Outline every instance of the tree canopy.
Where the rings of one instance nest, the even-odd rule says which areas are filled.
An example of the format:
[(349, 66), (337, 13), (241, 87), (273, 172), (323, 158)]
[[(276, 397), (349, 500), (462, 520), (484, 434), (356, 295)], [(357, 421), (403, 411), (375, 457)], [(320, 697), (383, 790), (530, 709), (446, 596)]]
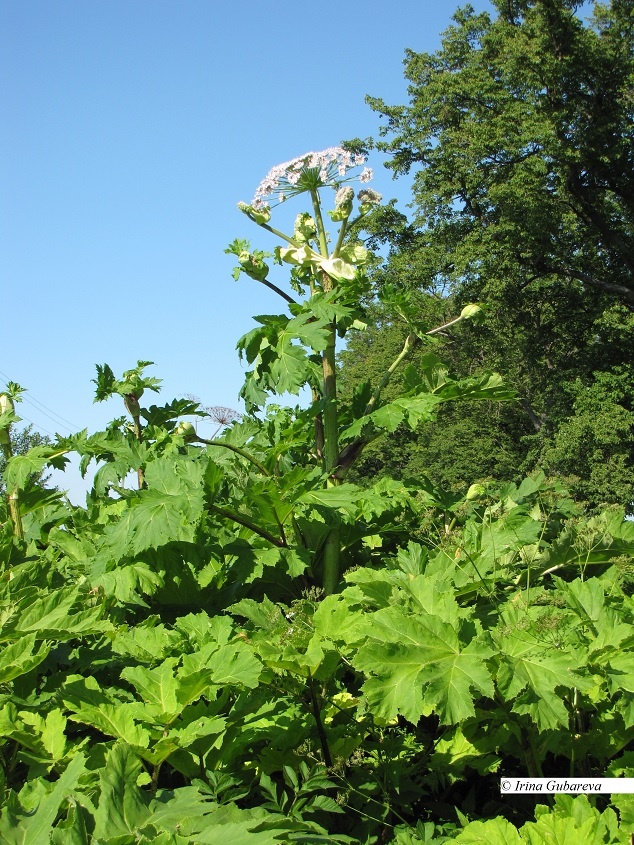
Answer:
[(370, 106), (384, 118), (377, 146), (392, 156), (387, 163), (396, 176), (412, 176), (415, 213), (411, 222), (390, 206), (375, 218), (373, 243), (389, 243), (391, 255), (376, 280), (426, 292), (431, 297), (485, 303), (487, 316), (481, 328), (453, 340), (450, 355), (457, 367), (474, 367), (479, 361), (502, 372), (519, 393), (525, 416), (523, 460), (578, 479), (578, 493), (591, 502), (634, 499), (632, 480), (633, 386), (629, 368), (634, 341), (634, 6), (618, 0), (605, 7), (595, 2), (591, 20), (580, 19), (581, 4), (570, 0), (495, 0), (496, 17), (466, 7), (457, 12), (436, 54), (407, 51), (405, 65), (409, 104), (393, 106), (369, 96)]

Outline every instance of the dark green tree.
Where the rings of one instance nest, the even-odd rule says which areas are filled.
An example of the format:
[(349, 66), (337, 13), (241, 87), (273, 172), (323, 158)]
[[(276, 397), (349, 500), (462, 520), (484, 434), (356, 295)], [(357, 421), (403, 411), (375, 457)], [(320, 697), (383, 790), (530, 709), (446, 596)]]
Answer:
[(451, 297), (455, 303), (478, 301), (486, 305), (486, 323), (453, 343), (453, 365), (479, 360), (503, 373), (520, 394), (525, 419), (520, 448), (523, 469), (538, 465), (570, 476), (578, 494), (591, 504), (618, 500), (629, 504), (634, 498), (632, 444), (634, 429), (632, 386), (628, 368), (634, 343), (634, 5), (618, 0), (607, 6), (593, 4), (594, 18), (584, 22), (577, 14), (582, 4), (568, 0), (495, 0), (496, 18), (468, 7), (457, 12), (438, 53), (406, 53), (409, 105), (390, 106), (372, 97), (368, 102), (385, 120), (379, 147), (391, 155), (388, 165), (396, 175), (412, 175), (416, 217), (410, 223), (391, 206), (376, 216), (373, 241), (390, 244), (391, 254), (379, 278), (438, 297)]
[[(30, 424), (21, 428), (14, 428), (11, 433), (11, 444), (13, 454), (18, 455), (26, 454), (32, 447), (47, 445), (52, 442), (49, 437), (34, 430), (33, 425)], [(6, 458), (4, 452), (0, 451), (0, 495), (5, 494), (5, 487), (2, 478), (6, 465)], [(32, 478), (32, 482), (46, 487), (51, 474), (43, 472)]]

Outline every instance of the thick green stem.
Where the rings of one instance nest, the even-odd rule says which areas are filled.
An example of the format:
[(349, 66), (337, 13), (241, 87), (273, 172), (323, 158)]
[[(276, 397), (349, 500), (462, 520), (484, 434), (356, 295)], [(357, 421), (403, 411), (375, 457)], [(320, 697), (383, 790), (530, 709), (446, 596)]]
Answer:
[(323, 218), (321, 212), (321, 206), (318, 192), (315, 190), (311, 190), (311, 197), (314, 211), (320, 249), (320, 253), (322, 257), (327, 259), (329, 257), (325, 229), (323, 223)]
[[(341, 483), (335, 474), (339, 454), (336, 370), (336, 319), (328, 327), (328, 338), (326, 347), (322, 354), (323, 389), (322, 394), (324, 400), (323, 421), (323, 464), (328, 477), (327, 486), (337, 486)], [(326, 595), (334, 594), (339, 582), (339, 575), (341, 540), (339, 528), (335, 526), (331, 530), (324, 544), (323, 569), (323, 588)], [(329, 258), (325, 230), (317, 191), (311, 191), (321, 255), (325, 258)], [(326, 293), (334, 290), (335, 282), (328, 274), (323, 273), (323, 289)]]
[(294, 239), (288, 236), (284, 233), (266, 223), (259, 223), (258, 225), (295, 247), (299, 247), (299, 243)]
[[(140, 444), (143, 440), (143, 428), (141, 422), (140, 416), (136, 415), (133, 415), (134, 435)], [(137, 470), (138, 486), (139, 489), (145, 489), (147, 485), (146, 485), (143, 466)]]
[(333, 764), (332, 757), (324, 727), (321, 717), (321, 713), (315, 689), (314, 680), (310, 675), (308, 678), (308, 685), (310, 693), (313, 712), (319, 737), (325, 764), (330, 769)]
[[(323, 417), (321, 413), (317, 413), (315, 417), (314, 424), (315, 452), (319, 461), (323, 463), (324, 437)], [(312, 397), (313, 405), (315, 405), (321, 400), (318, 392), (313, 386), (312, 391)]]
[[(21, 540), (24, 540), (24, 532), (20, 509), (20, 502), (19, 489), (16, 485), (8, 496), (8, 503), (10, 516), (13, 524), (13, 532), (14, 536)], [(2, 447), (7, 463), (12, 456), (12, 449), (9, 439), (9, 443), (3, 443)]]
[(338, 423), (336, 377), (336, 363), (335, 359), (336, 349), (336, 329), (333, 322), (329, 328), (328, 343), (322, 355), (322, 365), (324, 392), (323, 428), (324, 438), (324, 470), (331, 475), (336, 467), (339, 452), (338, 441)]
[(414, 333), (410, 333), (407, 337), (402, 350), (386, 371), (365, 408), (363, 416), (366, 416), (371, 413), (379, 399), (383, 390), (390, 380), (392, 375), (406, 357), (413, 351), (420, 341)]
[(339, 234), (335, 248), (332, 254), (332, 258), (338, 257), (340, 249), (343, 244), (344, 238), (347, 231), (347, 220), (342, 221), (342, 222)]
[(209, 510), (215, 513), (247, 528), (279, 548), (288, 548), (287, 542), (285, 536), (277, 537), (244, 517), (225, 509), (212, 504), (207, 505)]

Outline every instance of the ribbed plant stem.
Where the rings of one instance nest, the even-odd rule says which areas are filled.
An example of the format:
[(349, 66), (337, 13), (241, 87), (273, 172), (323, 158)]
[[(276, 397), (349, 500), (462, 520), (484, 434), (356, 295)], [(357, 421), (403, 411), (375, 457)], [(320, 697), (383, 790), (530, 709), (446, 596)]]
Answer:
[[(141, 419), (139, 415), (133, 415), (134, 435), (140, 444), (143, 440), (143, 428), (141, 423)], [(144, 470), (142, 466), (137, 469), (138, 488), (143, 490), (146, 486), (144, 472)]]
[[(24, 540), (24, 532), (20, 509), (20, 502), (19, 489), (16, 485), (8, 495), (8, 503), (10, 516), (13, 524), (13, 532), (14, 536), (21, 540)], [(12, 449), (10, 443), (2, 444), (2, 447), (7, 463), (12, 456)]]
[[(334, 475), (339, 454), (336, 370), (336, 320), (333, 320), (328, 327), (327, 345), (322, 354), (323, 397), (324, 401), (323, 420), (323, 465), (328, 476), (327, 487), (337, 486), (341, 483)], [(325, 541), (323, 552), (323, 588), (326, 595), (334, 594), (339, 582), (340, 546), (340, 529), (334, 525)], [(321, 255), (325, 258), (329, 257), (319, 198), (317, 191), (311, 191)], [(328, 274), (323, 273), (322, 281), (324, 293), (334, 290), (335, 282)]]

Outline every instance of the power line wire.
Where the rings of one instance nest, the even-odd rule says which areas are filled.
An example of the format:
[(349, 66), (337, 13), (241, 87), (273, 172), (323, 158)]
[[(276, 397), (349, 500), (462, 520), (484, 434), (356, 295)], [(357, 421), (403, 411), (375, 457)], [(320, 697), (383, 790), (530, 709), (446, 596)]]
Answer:
[[(31, 404), (34, 408), (57, 424), (61, 424), (65, 428), (69, 429), (73, 433), (80, 430), (75, 424), (58, 414), (35, 397), (31, 395), (29, 396), (22, 396), (21, 399)], [(0, 375), (5, 379), (5, 383), (11, 380), (6, 373), (0, 370)], [(47, 430), (43, 428), (44, 432)]]

